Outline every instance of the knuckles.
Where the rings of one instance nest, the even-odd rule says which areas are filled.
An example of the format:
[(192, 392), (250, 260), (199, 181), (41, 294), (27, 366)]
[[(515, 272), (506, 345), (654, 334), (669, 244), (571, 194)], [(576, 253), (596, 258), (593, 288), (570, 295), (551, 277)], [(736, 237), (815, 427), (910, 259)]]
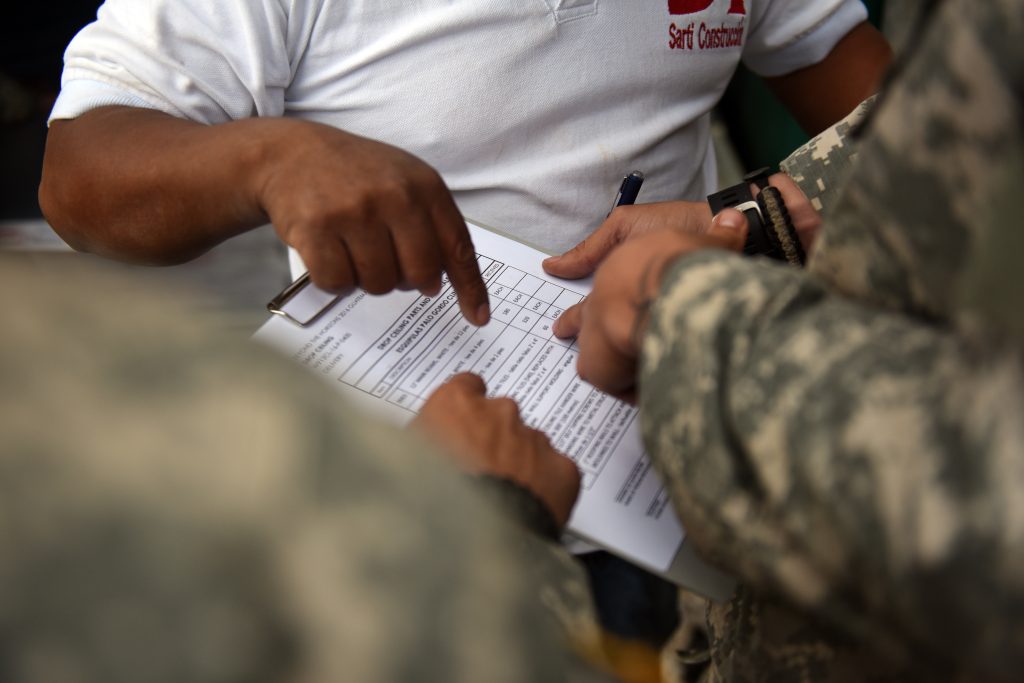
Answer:
[(397, 282), (397, 278), (392, 274), (391, 278), (385, 274), (373, 269), (360, 269), (359, 285), (367, 292), (372, 295), (380, 295), (388, 293), (395, 289)]
[(404, 278), (404, 282), (410, 290), (415, 289), (420, 290), (440, 285), (440, 277), (441, 269), (440, 264), (434, 263), (429, 264), (417, 264), (414, 266), (407, 266), (403, 268)]
[(335, 292), (346, 292), (354, 288), (355, 283), (350, 275), (333, 270), (325, 271), (320, 269), (315, 271), (311, 270), (310, 275), (313, 282), (317, 287), (326, 291)]
[(361, 288), (371, 295), (383, 295), (393, 290), (393, 286), (383, 282), (373, 281), (361, 282)]
[(417, 182), (412, 178), (405, 176), (391, 176), (378, 180), (373, 188), (369, 189), (365, 195), (363, 200), (375, 204), (379, 204), (385, 207), (405, 207), (414, 203), (417, 192)]
[(518, 404), (512, 399), (508, 397), (498, 397), (490, 400), (492, 412), (504, 421), (509, 421), (518, 422), (520, 419), (520, 413)]

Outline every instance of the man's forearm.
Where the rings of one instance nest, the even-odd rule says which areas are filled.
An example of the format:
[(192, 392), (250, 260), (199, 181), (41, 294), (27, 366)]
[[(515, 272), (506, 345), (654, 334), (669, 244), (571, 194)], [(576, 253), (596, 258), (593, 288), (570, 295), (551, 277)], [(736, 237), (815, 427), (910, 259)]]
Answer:
[(819, 63), (786, 75), (766, 79), (771, 90), (786, 106), (805, 131), (812, 135), (819, 133), (848, 114), (861, 102), (875, 93), (892, 60), (892, 51), (884, 37), (870, 24), (864, 23), (857, 26), (839, 41), (827, 57)]
[(179, 119), (160, 112), (127, 107), (103, 107), (72, 120), (54, 122), (49, 132), (39, 202), (52, 227), (74, 248), (126, 260), (167, 265), (191, 259), (225, 239), (267, 221), (255, 196), (265, 159), (291, 122), (278, 119), (252, 119), (212, 126)]

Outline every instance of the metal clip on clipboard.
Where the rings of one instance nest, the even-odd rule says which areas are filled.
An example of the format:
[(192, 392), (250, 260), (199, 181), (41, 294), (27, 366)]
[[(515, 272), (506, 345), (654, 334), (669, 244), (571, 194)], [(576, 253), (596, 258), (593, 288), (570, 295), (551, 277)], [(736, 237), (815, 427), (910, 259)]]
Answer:
[(313, 285), (307, 272), (289, 285), (280, 293), (267, 303), (267, 310), (271, 313), (280, 316), (301, 327), (305, 327), (313, 323), (328, 310), (340, 299), (341, 295), (323, 291)]

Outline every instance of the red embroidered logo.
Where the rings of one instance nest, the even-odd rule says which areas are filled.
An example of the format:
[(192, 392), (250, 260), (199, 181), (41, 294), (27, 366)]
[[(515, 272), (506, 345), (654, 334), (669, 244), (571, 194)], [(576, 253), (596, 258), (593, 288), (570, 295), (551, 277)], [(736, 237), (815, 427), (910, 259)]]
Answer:
[[(716, 0), (668, 0), (668, 9), (670, 14), (677, 15), (691, 14), (703, 11), (709, 8)], [(728, 13), (733, 14), (746, 15), (745, 0), (730, 0), (730, 6)]]
[[(743, 43), (744, 25), (746, 14), (745, 0), (729, 0), (729, 8), (726, 15), (740, 15), (738, 24), (719, 23), (716, 27), (701, 20), (699, 27), (694, 20), (683, 26), (678, 26), (674, 21), (669, 27), (669, 48), (675, 50), (704, 50), (741, 47)], [(668, 0), (668, 10), (670, 15), (690, 15), (705, 11), (714, 4), (717, 0)]]

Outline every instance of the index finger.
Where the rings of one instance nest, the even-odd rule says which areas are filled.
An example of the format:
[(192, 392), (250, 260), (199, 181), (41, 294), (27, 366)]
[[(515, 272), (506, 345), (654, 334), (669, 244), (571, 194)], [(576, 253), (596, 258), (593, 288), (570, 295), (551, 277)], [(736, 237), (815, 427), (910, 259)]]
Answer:
[(467, 320), (479, 326), (485, 325), (490, 320), (490, 310), (488, 293), (480, 272), (475, 250), (466, 224), (450, 199), (440, 208), (441, 214), (436, 222), (439, 227), (438, 233), (443, 267), (447, 273), (454, 289), (463, 315)]
[(564, 339), (578, 336), (581, 328), (583, 307), (586, 302), (585, 298), (580, 302), (575, 304), (564, 311), (555, 321), (552, 328), (553, 333), (559, 338)]

